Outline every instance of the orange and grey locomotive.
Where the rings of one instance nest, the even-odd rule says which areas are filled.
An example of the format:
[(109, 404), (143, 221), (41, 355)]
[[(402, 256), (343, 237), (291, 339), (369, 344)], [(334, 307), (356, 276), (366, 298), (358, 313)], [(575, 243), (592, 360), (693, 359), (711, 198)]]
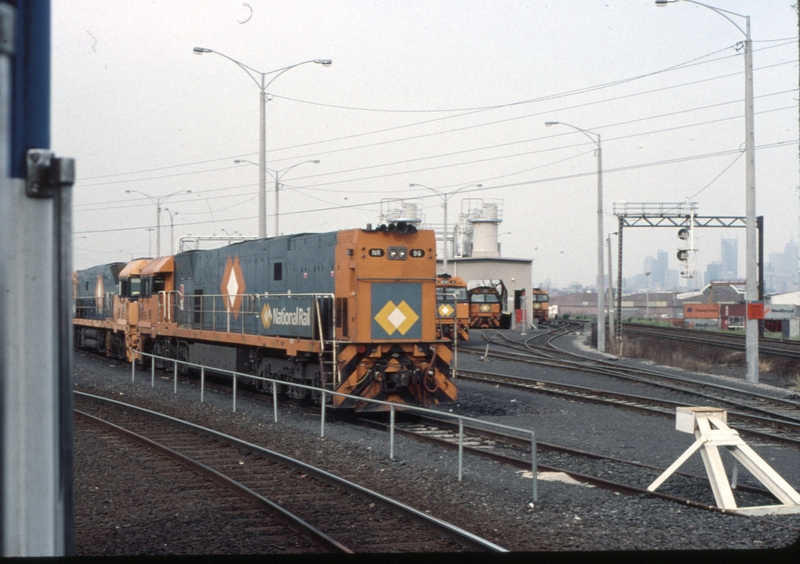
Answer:
[[(435, 241), (433, 232), (402, 224), (317, 234), (301, 234), (246, 241), (211, 250), (195, 250), (150, 260), (130, 262), (118, 274), (118, 294), (103, 298), (116, 304), (111, 315), (98, 322), (79, 313), (92, 299), (87, 294), (99, 271), (113, 266), (98, 267), (77, 273), (75, 342), (130, 360), (135, 350), (204, 366), (279, 380), (278, 391), (291, 397), (319, 401), (321, 393), (294, 385), (300, 384), (393, 403), (428, 406), (455, 401), (458, 393), (450, 377), (451, 349), (448, 342), (436, 338), (436, 300)], [(375, 411), (377, 404), (326, 394), (334, 407)], [(102, 336), (108, 343), (127, 343), (123, 356), (118, 346), (98, 346)], [(271, 383), (253, 378), (254, 386), (271, 391)], [(166, 368), (171, 361), (155, 361)], [(95, 300), (101, 291), (92, 287)]]

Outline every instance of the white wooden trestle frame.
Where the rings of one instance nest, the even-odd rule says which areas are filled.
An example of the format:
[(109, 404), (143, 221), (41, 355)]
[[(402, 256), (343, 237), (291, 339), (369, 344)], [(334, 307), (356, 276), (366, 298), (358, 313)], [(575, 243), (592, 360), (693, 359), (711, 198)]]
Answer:
[[(718, 507), (750, 515), (770, 515), (800, 513), (800, 494), (796, 491), (750, 447), (743, 440), (737, 431), (727, 426), (727, 412), (723, 409), (708, 407), (677, 407), (676, 412), (676, 430), (694, 434), (697, 440), (668, 468), (648, 487), (648, 491), (654, 491), (687, 460), (696, 450), (700, 451)], [(735, 501), (730, 483), (727, 478), (718, 447), (724, 447), (772, 493), (781, 503), (780, 505), (758, 506), (739, 508)]]

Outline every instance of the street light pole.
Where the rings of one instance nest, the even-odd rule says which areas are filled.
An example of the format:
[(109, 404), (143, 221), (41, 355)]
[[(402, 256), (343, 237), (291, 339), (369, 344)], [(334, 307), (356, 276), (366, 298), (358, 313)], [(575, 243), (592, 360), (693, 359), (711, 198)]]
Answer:
[[(279, 227), (279, 197), (280, 179), (283, 173), (300, 165), (310, 163), (315, 164), (319, 164), (320, 160), (307, 160), (283, 169), (274, 171), (275, 189), (275, 219), (274, 236), (278, 236), (280, 234)], [(233, 162), (238, 164), (242, 163), (257, 164), (247, 160), (241, 159), (237, 159)], [(270, 170), (265, 168), (262, 170)]]
[(614, 339), (615, 333), (614, 316), (614, 297), (613, 280), (612, 259), (611, 236), (617, 234), (617, 232), (607, 234), (607, 241), (608, 277), (608, 302), (609, 324), (609, 333), (612, 343), (612, 352), (614, 349)]
[(649, 320), (649, 278), (651, 274), (651, 272), (645, 272), (646, 280), (646, 313), (645, 318)]
[(137, 193), (146, 197), (152, 201), (156, 205), (157, 219), (156, 225), (157, 241), (157, 256), (160, 257), (160, 228), (161, 224), (160, 220), (161, 208), (161, 203), (162, 203), (172, 196), (182, 193), (190, 193), (193, 191), (189, 190), (182, 190), (174, 192), (166, 196), (159, 198), (157, 198), (136, 190), (126, 190), (126, 193)]
[[(747, 304), (758, 301), (758, 243), (756, 218), (755, 171), (754, 133), (754, 104), (753, 81), (752, 46), (750, 27), (750, 17), (692, 0), (681, 0), (708, 8), (726, 19), (744, 35), (745, 88), (746, 180), (746, 298)], [(746, 354), (747, 368), (746, 381), (756, 383), (759, 379), (759, 358), (758, 337), (759, 319), (746, 318)], [(745, 19), (745, 30), (733, 21), (727, 14)], [(679, 0), (656, 0), (656, 6), (662, 7)]]
[(449, 198), (456, 193), (468, 187), (474, 187), (481, 188), (483, 184), (472, 184), (465, 186), (463, 186), (449, 193), (442, 192), (438, 190), (425, 185), (412, 183), (409, 187), (422, 187), (430, 190), (442, 198), (444, 215), (443, 220), (443, 228), (444, 232), (443, 239), (443, 273), (447, 274), (448, 264), (448, 256), (449, 252), (448, 245), (448, 240), (449, 236), (448, 229), (448, 216), (447, 207)]
[[(308, 60), (285, 67), (265, 72), (261, 72), (226, 55), (208, 48), (194, 47), (192, 51), (196, 54), (215, 53), (233, 62), (245, 71), (254, 81), (260, 90), (259, 99), (259, 214), (259, 237), (266, 238), (266, 131), (265, 116), (266, 90), (270, 84), (285, 72), (298, 66), (309, 63), (314, 63), (329, 67), (333, 62), (328, 59), (318, 59)], [(267, 75), (277, 73), (270, 81), (266, 81)], [(259, 81), (254, 75), (259, 75)]]
[(148, 257), (152, 257), (152, 250), (151, 252), (152, 244), (152, 239), (151, 235), (154, 228), (145, 228), (148, 233)]
[(170, 253), (174, 252), (174, 216), (179, 215), (177, 211), (173, 213), (168, 207), (163, 209), (169, 214), (170, 220)]
[(597, 273), (596, 277), (597, 299), (598, 304), (597, 311), (597, 352), (605, 352), (605, 317), (603, 247), (604, 243), (603, 222), (603, 193), (602, 170), (602, 151), (600, 134), (583, 129), (567, 123), (555, 121), (547, 121), (544, 126), (564, 125), (581, 132), (594, 142), (596, 146), (597, 164)]

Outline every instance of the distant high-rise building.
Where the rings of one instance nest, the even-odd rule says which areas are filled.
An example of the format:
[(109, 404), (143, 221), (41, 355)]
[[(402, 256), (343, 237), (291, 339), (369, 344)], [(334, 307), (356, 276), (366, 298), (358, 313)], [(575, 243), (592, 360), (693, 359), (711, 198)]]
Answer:
[(721, 258), (720, 262), (721, 268), (719, 275), (723, 277), (722, 279), (733, 280), (738, 279), (738, 239), (733, 238), (731, 239), (721, 239)]
[(668, 253), (663, 250), (658, 250), (656, 258), (649, 256), (645, 258), (643, 266), (645, 272), (650, 272), (649, 283), (650, 287), (656, 289), (666, 289), (668, 285), (667, 277), (668, 263)]
[(765, 265), (764, 272), (765, 291), (769, 292), (776, 292), (783, 293), (793, 291), (798, 289), (798, 246), (791, 241), (785, 245), (784, 252), (780, 253), (769, 253), (769, 262)]

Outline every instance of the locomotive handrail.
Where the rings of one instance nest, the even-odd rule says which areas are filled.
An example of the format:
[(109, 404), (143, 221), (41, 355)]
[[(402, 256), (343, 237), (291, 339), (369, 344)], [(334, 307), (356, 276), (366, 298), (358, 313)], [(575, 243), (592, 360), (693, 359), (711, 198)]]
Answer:
[[(322, 394), (321, 407), (321, 426), (320, 437), (324, 439), (325, 425), (326, 398), (328, 394), (358, 401), (376, 404), (388, 407), (390, 411), (390, 459), (394, 460), (394, 431), (395, 411), (399, 404), (376, 399), (353, 395), (299, 383), (288, 384), (284, 381), (230, 370), (208, 367), (194, 363), (156, 355), (134, 349), (131, 365), (131, 383), (135, 382), (136, 355), (151, 357), (151, 387), (155, 386), (155, 359), (173, 363), (173, 393), (177, 393), (178, 364), (189, 366), (199, 369), (201, 373), (201, 404), (204, 398), (205, 368), (218, 373), (230, 374), (233, 382), (232, 393), (233, 398), (232, 411), (236, 413), (237, 378), (241, 378), (265, 381), (272, 383), (273, 401), (273, 422), (278, 423), (278, 386), (290, 385)], [(531, 440), (531, 467), (533, 484), (532, 497), (533, 503), (538, 502), (537, 460), (535, 431), (450, 413), (417, 406), (403, 404), (399, 407), (405, 411), (416, 411), (439, 417), (458, 420), (459, 430), (458, 455), (458, 482), (462, 481), (463, 451), (464, 438), (463, 433), (464, 422), (470, 422), (474, 425), (493, 427), (529, 436)]]
[[(217, 332), (218, 314), (225, 314), (225, 333), (232, 333), (231, 314), (238, 314), (238, 323), (235, 330), (242, 334), (247, 334), (247, 320), (261, 317), (261, 301), (276, 298), (312, 298), (319, 318), (320, 342), (324, 348), (325, 341), (335, 342), (335, 308), (332, 303), (335, 297), (333, 293), (298, 293), (290, 291), (283, 293), (211, 294), (183, 295), (183, 299), (200, 298), (200, 309), (194, 301), (188, 307), (181, 310), (188, 313), (187, 324), (190, 328), (194, 328), (193, 314), (200, 313), (202, 326), (202, 317), (207, 313), (211, 314), (211, 330)], [(170, 295), (181, 296), (179, 290), (159, 291), (158, 302), (158, 317), (160, 322), (171, 322), (178, 319), (172, 313), (173, 308), (178, 307), (178, 300), (173, 300)], [(320, 298), (328, 298), (332, 301), (331, 314), (331, 323), (326, 333), (320, 311), (319, 302)], [(230, 298), (240, 298), (241, 302), (238, 310), (231, 309), (228, 305)], [(209, 312), (205, 306), (211, 299), (211, 308)], [(217, 298), (222, 302), (223, 307), (217, 308)], [(326, 334), (331, 335), (331, 339), (325, 339)]]

